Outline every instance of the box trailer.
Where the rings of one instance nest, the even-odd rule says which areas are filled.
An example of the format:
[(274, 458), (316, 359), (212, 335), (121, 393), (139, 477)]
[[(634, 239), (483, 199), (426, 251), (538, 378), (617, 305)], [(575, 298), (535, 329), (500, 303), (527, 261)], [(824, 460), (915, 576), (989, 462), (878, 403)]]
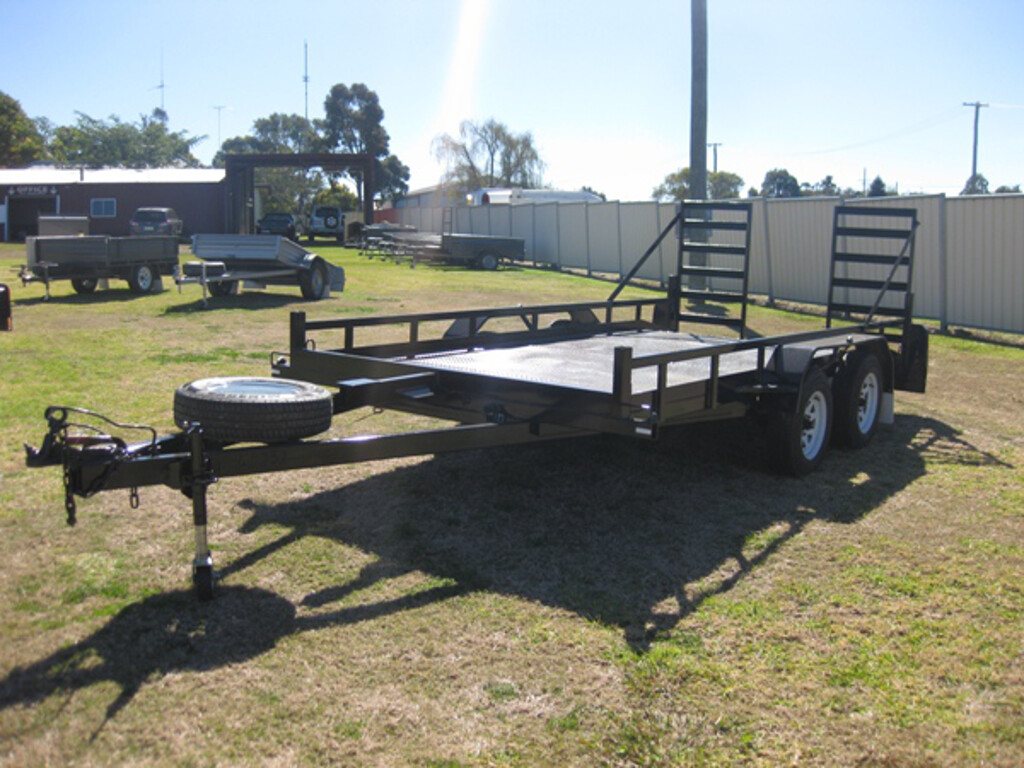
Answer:
[(46, 288), (46, 297), (50, 297), (50, 283), (55, 280), (70, 280), (76, 293), (85, 294), (94, 292), (103, 280), (120, 279), (127, 281), (131, 291), (140, 294), (162, 289), (162, 276), (176, 276), (178, 269), (178, 241), (170, 237), (52, 236), (48, 237), (31, 237), (26, 240), (27, 264), (21, 267), (20, 275), (23, 285), (33, 282), (43, 282)]
[[(45, 412), (49, 427), (40, 449), (27, 448), (28, 466), (62, 466), (68, 522), (76, 520), (76, 497), (111, 489), (130, 489), (135, 503), (139, 486), (163, 485), (180, 490), (191, 500), (195, 541), (192, 577), (199, 598), (212, 598), (216, 579), (207, 539), (207, 490), (218, 478), (601, 434), (655, 441), (669, 427), (751, 416), (766, 425), (769, 461), (776, 470), (799, 477), (816, 469), (833, 441), (855, 448), (868, 447), (879, 424), (894, 420), (894, 391), (925, 391), (929, 336), (911, 320), (913, 243), (917, 222), (915, 210), (840, 206), (835, 219), (827, 316), (823, 330), (746, 339), (745, 314), (751, 207), (744, 203), (686, 203), (639, 262), (637, 268), (674, 228), (679, 234), (677, 270), (662, 297), (618, 300), (623, 282), (606, 301), (342, 319), (309, 319), (303, 311), (290, 314), (288, 352), (272, 354), (271, 376), (259, 378), (212, 377), (185, 384), (174, 393), (174, 417), (180, 431), (132, 443), (105, 433), (113, 421), (80, 409), (53, 405)], [(330, 427), (333, 416), (366, 406), (443, 418), (456, 426), (388, 435), (315, 439)], [(738, 317), (700, 310), (700, 306), (730, 301), (740, 304)], [(737, 337), (683, 330), (691, 325), (729, 327)], [(82, 419), (107, 426), (82, 429), (74, 425)]]
[(462, 266), (490, 271), (496, 270), (502, 262), (522, 261), (525, 257), (525, 239), (517, 237), (496, 236), (456, 233), (435, 234), (411, 232), (396, 228), (375, 227), (366, 227), (364, 232), (363, 253), (369, 256), (379, 255), (400, 262), (407, 261), (414, 267), (421, 262), (456, 264)]

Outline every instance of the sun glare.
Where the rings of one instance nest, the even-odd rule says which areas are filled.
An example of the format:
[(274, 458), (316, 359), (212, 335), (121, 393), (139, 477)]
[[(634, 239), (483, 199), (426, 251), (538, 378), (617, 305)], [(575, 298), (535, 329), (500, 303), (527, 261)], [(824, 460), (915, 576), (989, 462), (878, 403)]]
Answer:
[(443, 91), (440, 105), (434, 121), (434, 134), (457, 132), (458, 126), (463, 120), (474, 118), (476, 86), (483, 48), (486, 24), (491, 0), (461, 0), (455, 41), (451, 54), (448, 74)]

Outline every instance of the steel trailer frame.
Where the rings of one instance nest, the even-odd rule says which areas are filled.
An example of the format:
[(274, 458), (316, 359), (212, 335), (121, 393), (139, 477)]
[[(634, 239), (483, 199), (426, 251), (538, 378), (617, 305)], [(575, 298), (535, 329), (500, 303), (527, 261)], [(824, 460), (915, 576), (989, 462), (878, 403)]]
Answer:
[[(754, 339), (723, 339), (679, 331), (685, 290), (680, 276), (674, 276), (665, 297), (511, 307), (334, 320), (308, 320), (304, 312), (291, 313), (288, 352), (272, 353), (272, 375), (331, 387), (333, 415), (368, 406), (443, 418), (456, 426), (379, 436), (297, 440), (270, 444), (226, 443), (209, 438), (201, 424), (188, 424), (181, 432), (130, 444), (92, 425), (74, 422), (79, 414), (94, 422), (98, 414), (55, 405), (45, 411), (49, 429), (39, 450), (26, 446), (28, 466), (63, 466), (67, 522), (75, 523), (76, 496), (87, 497), (102, 490), (129, 489), (134, 504), (139, 486), (163, 485), (182, 491), (192, 502), (195, 548), (193, 578), (199, 598), (212, 598), (215, 576), (207, 540), (207, 487), (221, 478), (607, 433), (653, 441), (665, 427), (749, 415), (777, 416), (799, 441), (804, 397), (825, 377), (844, 383), (867, 355), (877, 361), (880, 420), (893, 419), (893, 390), (924, 391), (928, 337), (905, 316), (876, 322), (870, 315), (843, 327)], [(685, 204), (670, 227), (683, 222), (694, 207), (710, 218), (715, 212), (709, 205)], [(377, 338), (386, 326), (404, 328), (400, 340)], [(341, 344), (330, 349), (315, 340), (335, 334)], [(840, 407), (857, 410), (859, 395), (854, 391)], [(787, 468), (798, 473), (814, 467), (807, 463)], [(712, 276), (711, 268), (701, 264), (698, 275)], [(680, 238), (679, 260), (683, 260), (685, 236)]]

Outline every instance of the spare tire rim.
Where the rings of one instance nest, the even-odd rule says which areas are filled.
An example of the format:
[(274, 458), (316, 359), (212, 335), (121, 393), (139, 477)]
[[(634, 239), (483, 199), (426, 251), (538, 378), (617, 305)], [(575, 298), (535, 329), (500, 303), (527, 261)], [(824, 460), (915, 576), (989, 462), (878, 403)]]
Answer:
[(208, 380), (207, 390), (227, 395), (247, 396), (254, 395), (275, 395), (301, 392), (303, 388), (291, 382), (260, 379), (226, 379)]

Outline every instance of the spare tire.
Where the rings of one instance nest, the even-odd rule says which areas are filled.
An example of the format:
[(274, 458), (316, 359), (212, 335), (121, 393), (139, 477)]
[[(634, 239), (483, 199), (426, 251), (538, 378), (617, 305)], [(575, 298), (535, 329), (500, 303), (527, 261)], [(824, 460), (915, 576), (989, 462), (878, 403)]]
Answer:
[(218, 377), (198, 380), (179, 387), (174, 396), (174, 419), (179, 428), (186, 429), (189, 425), (200, 424), (205, 437), (219, 442), (281, 442), (295, 440), (321, 433), (330, 427), (333, 411), (333, 398), (327, 390), (311, 383), (286, 379), (255, 377)]

